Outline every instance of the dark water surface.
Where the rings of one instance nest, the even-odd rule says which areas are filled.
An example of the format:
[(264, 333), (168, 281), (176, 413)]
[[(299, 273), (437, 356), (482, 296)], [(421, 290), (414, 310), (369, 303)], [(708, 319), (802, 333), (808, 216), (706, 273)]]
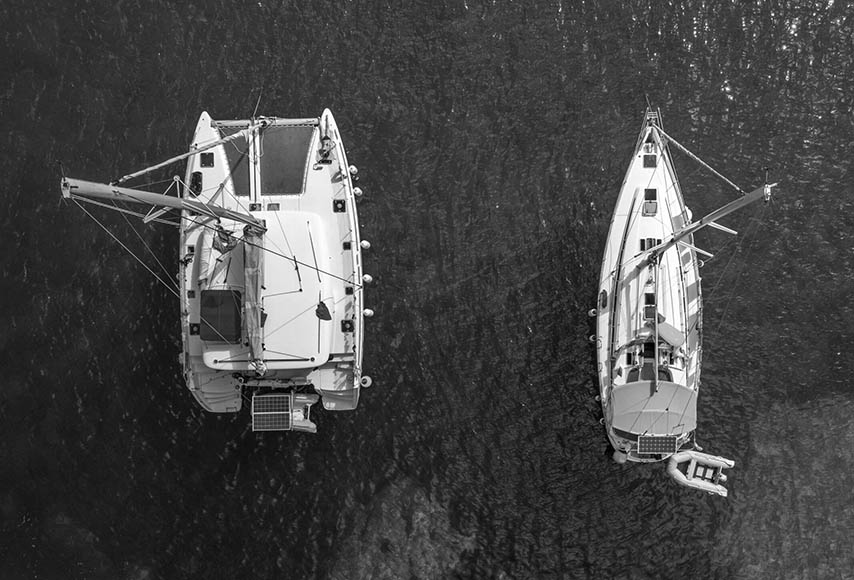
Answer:
[[(5, 0), (0, 8), (3, 58), (0, 62), (0, 221), (3, 227), (0, 357), (0, 570), (1, 578), (350, 578), (655, 579), (854, 578), (854, 473), (849, 462), (854, 442), (852, 259), (852, 103), (854, 92), (854, 12), (843, 2), (638, 1), (616, 2), (311, 1), (210, 2)], [(356, 413), (317, 413), (318, 435), (253, 435), (247, 417), (205, 415), (180, 383), (178, 309), (173, 297), (79, 210), (59, 203), (57, 160), (77, 177), (106, 180), (183, 151), (202, 109), (221, 119), (249, 116), (261, 94), (260, 114), (312, 117), (331, 107), (367, 195), (360, 208), (364, 237), (373, 242), (365, 270), (374, 275), (365, 367), (375, 380)], [(725, 221), (740, 237), (704, 231), (697, 244), (718, 254), (703, 270), (706, 295), (706, 349), (698, 435), (706, 449), (735, 459), (728, 499), (700, 495), (669, 482), (662, 466), (617, 466), (609, 460), (595, 396), (594, 355), (586, 339), (608, 221), (642, 118), (646, 95), (663, 110), (666, 130), (746, 189), (761, 184), (766, 166), (780, 186), (774, 204), (749, 209)], [(676, 154), (686, 200), (698, 217), (737, 195), (684, 156)], [(160, 260), (174, 270), (177, 232), (133, 223)], [(122, 216), (98, 213), (111, 230), (141, 253), (143, 246)]]

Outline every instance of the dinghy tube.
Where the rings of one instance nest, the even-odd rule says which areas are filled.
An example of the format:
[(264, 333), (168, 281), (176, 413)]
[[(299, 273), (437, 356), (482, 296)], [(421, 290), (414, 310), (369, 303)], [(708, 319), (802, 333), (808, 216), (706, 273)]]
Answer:
[(677, 452), (671, 456), (668, 463), (667, 473), (677, 484), (726, 497), (729, 491), (721, 484), (727, 481), (726, 475), (722, 473), (723, 469), (734, 467), (735, 461), (691, 450)]

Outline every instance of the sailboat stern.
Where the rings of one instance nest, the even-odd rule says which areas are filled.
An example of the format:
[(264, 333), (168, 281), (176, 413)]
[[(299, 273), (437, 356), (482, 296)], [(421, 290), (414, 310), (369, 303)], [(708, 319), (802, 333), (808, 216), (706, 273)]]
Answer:
[(625, 460), (636, 462), (653, 462), (665, 459), (687, 445), (691, 445), (696, 424), (696, 390), (670, 381), (641, 380), (620, 385), (614, 388), (608, 409), (607, 432), (610, 441), (617, 454), (614, 459), (621, 463)]

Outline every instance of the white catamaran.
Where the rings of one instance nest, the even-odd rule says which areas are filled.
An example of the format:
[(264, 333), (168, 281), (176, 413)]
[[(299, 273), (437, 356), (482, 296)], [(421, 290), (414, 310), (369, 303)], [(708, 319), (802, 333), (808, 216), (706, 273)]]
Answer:
[[(608, 439), (613, 447), (615, 462), (651, 462), (669, 460), (668, 472), (679, 484), (726, 496), (724, 468), (733, 467), (734, 461), (700, 452), (695, 437), (702, 351), (702, 305), (699, 255), (711, 256), (694, 246), (693, 234), (707, 225), (735, 235), (734, 231), (717, 223), (719, 219), (761, 198), (768, 202), (773, 185), (766, 184), (748, 194), (718, 174), (663, 131), (658, 112), (649, 108), (612, 217), (601, 269), (597, 307), (589, 313), (596, 318), (596, 333), (590, 337), (596, 343), (600, 400)], [(685, 205), (670, 154), (669, 144), (676, 146), (741, 192), (742, 196), (695, 222)]]
[[(186, 386), (205, 410), (221, 413), (239, 412), (244, 401), (251, 402), (252, 428), (256, 431), (316, 431), (309, 408), (321, 398), (325, 409), (339, 411), (356, 409), (361, 387), (369, 387), (372, 379), (362, 374), (364, 319), (374, 313), (364, 306), (364, 286), (372, 277), (362, 273), (362, 251), (371, 245), (360, 237), (356, 200), (362, 190), (354, 186), (357, 170), (348, 164), (336, 123), (328, 109), (319, 118), (289, 119), (263, 117), (244, 120), (217, 121), (202, 113), (189, 152), (107, 184), (62, 177), (61, 189), (64, 199), (89, 202), (132, 214), (125, 204), (150, 206), (142, 221), (171, 223), (179, 228), (179, 281), (169, 288), (179, 297), (183, 349), (180, 355)], [(174, 179), (176, 194), (147, 192), (122, 186), (124, 182), (187, 158), (186, 180)]]

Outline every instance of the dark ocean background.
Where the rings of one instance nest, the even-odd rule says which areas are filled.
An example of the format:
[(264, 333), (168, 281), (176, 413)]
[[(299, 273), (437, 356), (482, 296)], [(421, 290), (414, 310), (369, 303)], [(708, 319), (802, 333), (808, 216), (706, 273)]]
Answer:
[[(513, 579), (854, 579), (854, 390), (852, 106), (854, 102), (854, 10), (841, 1), (628, 0), (617, 1), (276, 1), (4, 0), (0, 8), (0, 268), (0, 578), (7, 579)], [(248, 415), (206, 415), (186, 390), (180, 378), (178, 304), (171, 295), (77, 207), (60, 202), (58, 160), (75, 177), (105, 181), (185, 151), (201, 110), (221, 119), (249, 117), (260, 98), (259, 114), (306, 117), (333, 110), (366, 194), (360, 208), (367, 272), (376, 277), (366, 301), (378, 314), (368, 322), (365, 368), (375, 381), (354, 413), (315, 412), (318, 434), (252, 434)], [(717, 256), (704, 265), (705, 345), (698, 438), (706, 450), (735, 459), (726, 500), (678, 487), (666, 477), (664, 465), (617, 465), (611, 462), (597, 404), (590, 319), (609, 219), (648, 99), (663, 112), (666, 131), (747, 190), (762, 184), (767, 166), (777, 197), (723, 220), (739, 237), (704, 230), (696, 243)], [(135, 229), (170, 271), (177, 271), (177, 231), (102, 211), (96, 216), (157, 270)], [(697, 218), (738, 195), (684, 155), (674, 152), (686, 200)]]

